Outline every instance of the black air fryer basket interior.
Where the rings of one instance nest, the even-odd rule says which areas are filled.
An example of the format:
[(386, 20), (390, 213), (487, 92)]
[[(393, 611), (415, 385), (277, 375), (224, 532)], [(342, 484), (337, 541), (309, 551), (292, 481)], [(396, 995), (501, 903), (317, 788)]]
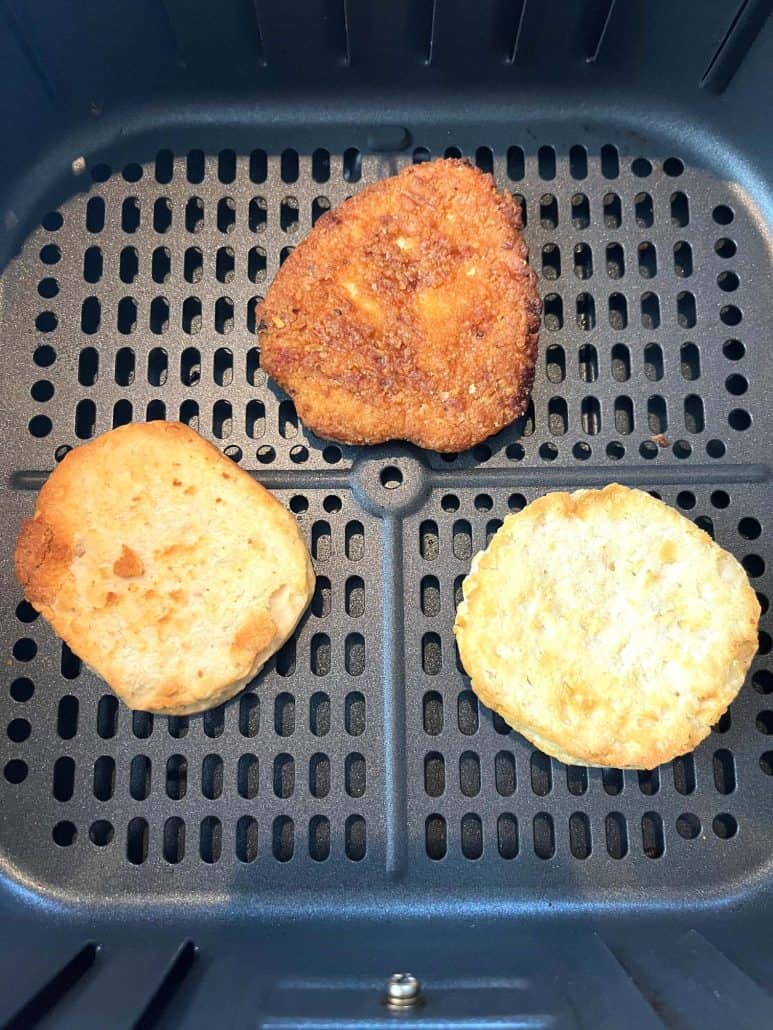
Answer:
[[(773, 30), (767, 0), (477, 0), (193, 0), (75, 1), (0, 1), (0, 315), (3, 676), (0, 686), (0, 1020), (61, 1026), (376, 1026), (683, 1027), (772, 1026), (773, 676), (771, 669), (771, 290)], [(763, 605), (759, 654), (737, 701), (699, 750), (651, 773), (566, 767), (543, 756), (477, 702), (457, 661), (451, 629), (462, 577), (505, 516), (545, 492), (615, 482), (648, 488), (700, 525), (742, 560)], [(467, 453), (445, 457), (398, 444), (372, 449), (340, 448), (305, 431), (290, 401), (261, 371), (254, 308), (282, 261), (322, 213), (374, 180), (442, 154), (466, 156), (517, 196), (545, 310), (533, 402), (522, 421)], [(242, 696), (202, 717), (155, 718), (127, 710), (23, 602), (10, 562), (16, 533), (49, 472), (71, 447), (129, 420), (182, 419), (274, 491), (296, 515), (314, 556), (318, 590), (300, 630)], [(387, 977), (406, 966), (422, 980), (425, 1004), (394, 1015), (381, 1003)]]

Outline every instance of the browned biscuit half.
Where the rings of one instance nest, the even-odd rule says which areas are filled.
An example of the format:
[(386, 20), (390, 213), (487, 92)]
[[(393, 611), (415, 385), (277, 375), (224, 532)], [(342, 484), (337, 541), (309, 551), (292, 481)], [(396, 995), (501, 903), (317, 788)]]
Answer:
[(34, 517), (24, 522), (16, 548), (16, 572), (28, 600), (85, 663), (95, 670), (130, 707), (165, 714), (187, 714), (207, 709), (235, 695), (290, 635), (312, 596), (314, 580), (308, 553), (293, 517), (268, 491), (185, 425), (157, 421), (117, 428), (70, 452), (56, 468), (38, 495)]
[(756, 650), (760, 605), (740, 563), (689, 520), (647, 493), (613, 484), (604, 489), (548, 494), (507, 518), (486, 550), (475, 556), (453, 627), (463, 664), (480, 699), (540, 749), (566, 763), (649, 769), (691, 750), (704, 739), (738, 693)]

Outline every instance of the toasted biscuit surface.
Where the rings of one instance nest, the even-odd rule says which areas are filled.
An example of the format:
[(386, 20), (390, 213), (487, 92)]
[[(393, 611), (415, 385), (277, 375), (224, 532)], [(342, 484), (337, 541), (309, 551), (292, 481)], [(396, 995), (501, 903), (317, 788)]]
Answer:
[(294, 519), (271, 494), (187, 426), (159, 421), (116, 428), (69, 453), (42, 487), (33, 518), (24, 522), (16, 548), (16, 571), (27, 598), (82, 660), (100, 674), (130, 707), (171, 715), (202, 711), (234, 696), (291, 634), (311, 598), (314, 580), (308, 554)]
[(323, 217), (280, 268), (259, 311), (262, 366), (293, 396), (301, 420), (319, 435), (348, 443), (371, 444), (397, 438), (442, 451), (463, 450), (496, 432), (525, 412), (533, 381), (540, 304), (520, 233), (520, 212), (509, 193), (500, 196), (491, 177), (459, 160), (449, 159), (409, 167), (396, 176), (370, 186)]
[(543, 751), (569, 764), (651, 768), (695, 748), (737, 695), (756, 650), (760, 606), (741, 565), (686, 518), (646, 493), (613, 484), (604, 489), (548, 494), (507, 518), (487, 549), (474, 558), (453, 627), (462, 660), (479, 698)]

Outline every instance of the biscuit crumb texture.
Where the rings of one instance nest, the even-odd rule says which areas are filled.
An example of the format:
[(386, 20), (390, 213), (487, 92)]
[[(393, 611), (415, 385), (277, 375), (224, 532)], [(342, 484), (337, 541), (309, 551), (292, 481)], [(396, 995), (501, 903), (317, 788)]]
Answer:
[(613, 484), (604, 489), (548, 494), (507, 518), (486, 550), (476, 555), (464, 584), (454, 630), (461, 658), (478, 697), (541, 750), (568, 764), (651, 769), (697, 747), (737, 695), (756, 650), (760, 605), (740, 563), (689, 520), (647, 493)]
[(323, 216), (283, 264), (258, 309), (262, 367), (292, 395), (301, 420), (318, 435), (350, 444), (372, 444), (398, 438), (439, 451), (459, 451), (471, 447), (521, 416), (526, 409), (533, 381), (541, 305), (521, 234), (521, 213), (509, 192), (500, 195), (492, 178), (461, 160), (447, 159), (410, 166), (397, 175), (371, 185)]
[(131, 708), (170, 715), (196, 713), (221, 703), (239, 691), (293, 632), (313, 593), (314, 577), (306, 548), (293, 516), (266, 490), (186, 425), (158, 421), (118, 428), (67, 454), (41, 489), (33, 518), (24, 522), (15, 551), (16, 571), (28, 600), (85, 663), (97, 672)]

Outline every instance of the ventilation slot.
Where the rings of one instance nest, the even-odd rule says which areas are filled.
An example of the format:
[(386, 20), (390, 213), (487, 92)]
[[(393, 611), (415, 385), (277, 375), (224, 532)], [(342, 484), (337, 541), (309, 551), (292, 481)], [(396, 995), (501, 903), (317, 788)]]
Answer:
[(425, 846), (427, 854), (430, 859), (438, 861), (445, 857), (447, 850), (447, 831), (445, 819), (440, 815), (432, 815), (427, 818), (425, 825)]
[(673, 761), (673, 775), (675, 788), (679, 794), (686, 795), (692, 794), (695, 790), (696, 786), (695, 763), (692, 755), (687, 755), (678, 758)]
[(536, 795), (541, 797), (549, 794), (552, 788), (552, 773), (551, 760), (548, 756), (541, 752), (536, 751), (532, 753), (530, 765), (531, 773), (531, 784), (532, 790)]
[(112, 739), (115, 735), (117, 731), (118, 721), (118, 703), (116, 698), (112, 695), (103, 695), (100, 699), (97, 709), (97, 732), (100, 738), (105, 739)]
[[(139, 266), (138, 253), (134, 247), (124, 247), (121, 251), (119, 261), (119, 277), (122, 282), (128, 284), (133, 283), (137, 276)], [(158, 282), (163, 280), (156, 278), (154, 273), (154, 280)], [(154, 269), (155, 267), (155, 252), (154, 253)]]
[(309, 829), (309, 855), (314, 861), (321, 862), (329, 858), (331, 842), (330, 822), (326, 816), (317, 815), (310, 820)]
[(311, 218), (312, 227), (316, 224), (320, 217), (330, 210), (330, 201), (325, 197), (317, 197), (312, 201)]
[(581, 180), (587, 178), (588, 170), (587, 152), (584, 146), (575, 145), (570, 148), (569, 155), (570, 174), (574, 179)]
[(682, 345), (680, 353), (681, 359), (681, 374), (685, 380), (692, 381), (699, 379), (701, 374), (700, 352), (695, 344), (687, 343)]
[(689, 224), (689, 203), (686, 195), (682, 192), (676, 192), (671, 195), (670, 201), (671, 221), (673, 226), (683, 228)]
[(237, 823), (236, 832), (236, 858), (243, 863), (249, 863), (255, 860), (258, 854), (258, 824), (252, 816), (241, 816)]
[(693, 394), (687, 396), (684, 401), (684, 420), (686, 430), (691, 433), (699, 433), (703, 431), (705, 427), (703, 401), (699, 395)]
[(617, 178), (619, 174), (619, 156), (616, 147), (608, 144), (601, 147), (600, 158), (601, 156), (601, 168), (602, 174), (605, 178), (612, 179)]
[(721, 794), (726, 795), (736, 791), (736, 778), (734, 758), (732, 752), (726, 749), (719, 749), (713, 755), (713, 773), (716, 790)]
[(649, 193), (642, 192), (636, 195), (634, 202), (634, 208), (635, 220), (638, 227), (642, 229), (646, 229), (652, 227), (654, 219), (654, 213), (652, 197)]
[(511, 797), (515, 792), (517, 784), (516, 777), (516, 767), (514, 755), (511, 752), (501, 751), (496, 755), (495, 762), (495, 782), (497, 793), (503, 797)]
[(364, 756), (358, 753), (352, 753), (347, 756), (345, 763), (345, 789), (347, 794), (353, 798), (360, 798), (365, 794), (366, 788), (366, 762)]
[(216, 277), (218, 282), (226, 284), (234, 280), (235, 258), (233, 249), (229, 247), (222, 247), (217, 250), (216, 263)]
[(691, 276), (693, 272), (693, 268), (692, 249), (689, 243), (685, 241), (680, 241), (675, 244), (673, 249), (674, 259), (674, 269), (675, 273), (678, 277), (685, 278)]
[(267, 224), (267, 202), (265, 198), (261, 197), (255, 197), (250, 202), (248, 212), (248, 222), (250, 230), (255, 233), (259, 233), (265, 231)]
[(74, 791), (75, 763), (71, 757), (64, 756), (57, 759), (54, 765), (53, 778), (53, 794), (56, 800), (62, 802), (68, 801), (72, 798)]
[(459, 762), (459, 769), (460, 789), (462, 794), (466, 797), (472, 798), (479, 794), (481, 789), (481, 776), (480, 761), (478, 755), (470, 751), (466, 751), (461, 756)]
[(139, 228), (141, 215), (139, 202), (136, 197), (128, 197), (123, 202), (121, 216), (121, 226), (124, 232), (131, 234), (135, 233)]
[(630, 397), (620, 396), (614, 401), (614, 411), (615, 431), (620, 435), (628, 435), (632, 433), (634, 428), (634, 410), (633, 403)]
[(225, 714), (224, 707), (221, 705), (204, 713), (202, 720), (202, 726), (205, 736), (212, 738), (217, 738), (223, 734), (225, 723)]
[(274, 793), (278, 798), (285, 799), (291, 797), (295, 789), (295, 766), (294, 759), (288, 754), (284, 753), (279, 755), (274, 759), (273, 786)]
[(642, 843), (645, 856), (652, 859), (658, 859), (663, 855), (665, 848), (662, 819), (658, 812), (646, 812), (642, 818)]
[(459, 694), (457, 705), (458, 725), (460, 732), (468, 736), (477, 733), (479, 725), (478, 703), (477, 698), (473, 692), (469, 690), (465, 690)]
[(166, 861), (172, 864), (176, 864), (182, 861), (185, 853), (185, 823), (181, 818), (174, 816), (165, 821), (163, 835), (163, 856)]
[(569, 835), (570, 851), (573, 857), (583, 860), (589, 857), (591, 853), (591, 835), (590, 822), (586, 813), (576, 812), (569, 819)]
[(227, 234), (233, 231), (236, 221), (236, 206), (232, 197), (226, 197), (220, 199), (217, 206), (217, 224), (218, 230), (222, 233)]
[(657, 344), (652, 343), (647, 345), (644, 350), (644, 370), (646, 378), (653, 381), (658, 381), (662, 379), (664, 370), (662, 348)]
[(173, 755), (168, 759), (166, 767), (166, 792), (168, 797), (173, 800), (179, 801), (184, 797), (187, 791), (187, 761), (182, 755)]
[(647, 402), (648, 425), (651, 433), (655, 435), (664, 434), (668, 427), (666, 403), (663, 397), (655, 395), (650, 397)]
[(595, 328), (596, 322), (596, 317), (595, 302), (593, 296), (588, 293), (582, 293), (578, 295), (576, 303), (576, 323), (578, 328), (584, 331), (589, 331)]
[(443, 729), (443, 702), (442, 697), (436, 690), (425, 693), (423, 700), (423, 725), (426, 735), (435, 736), (441, 733)]
[(347, 695), (345, 702), (345, 727), (348, 734), (352, 736), (360, 736), (366, 730), (366, 709), (364, 696), (359, 692), (352, 692)]
[(200, 197), (193, 197), (188, 200), (185, 209), (185, 224), (186, 230), (190, 233), (196, 233), (202, 230), (204, 219), (204, 204)]
[(293, 857), (294, 849), (294, 823), (288, 816), (279, 816), (274, 820), (272, 832), (272, 853), (279, 862), (287, 862)]
[(559, 331), (563, 326), (563, 303), (561, 297), (557, 294), (549, 294), (544, 298), (543, 307), (543, 323), (546, 329), (550, 331)]
[(544, 194), (540, 200), (540, 223), (543, 229), (551, 231), (556, 229), (558, 225), (558, 207), (556, 198), (551, 194)]
[(153, 215), (153, 228), (157, 233), (162, 234), (167, 233), (172, 224), (172, 206), (168, 198), (157, 198), (154, 204)]
[(612, 329), (616, 331), (621, 331), (627, 328), (628, 322), (628, 317), (627, 302), (625, 296), (620, 293), (612, 293), (609, 298), (609, 323)]
[(183, 271), (185, 281), (189, 283), (194, 284), (201, 280), (203, 273), (203, 255), (201, 250), (197, 247), (190, 247), (186, 249), (184, 256)]
[(510, 860), (518, 856), (518, 826), (516, 817), (509, 813), (504, 813), (498, 817), (497, 826), (497, 846), (499, 854), (502, 858)]
[(620, 198), (616, 193), (607, 193), (603, 199), (603, 215), (605, 227), (609, 229), (616, 229), (620, 227), (622, 220), (622, 210)]
[(644, 278), (648, 279), (654, 277), (657, 273), (657, 261), (656, 250), (653, 244), (648, 242), (642, 242), (638, 248), (638, 262), (639, 274)]
[(219, 819), (213, 816), (209, 816), (202, 820), (200, 827), (199, 852), (201, 860), (209, 864), (213, 864), (220, 860), (222, 849), (222, 825)]
[(93, 233), (98, 233), (103, 230), (105, 222), (105, 202), (101, 197), (95, 196), (88, 201), (86, 209), (86, 227), (88, 232)]
[(590, 278), (593, 274), (593, 262), (591, 249), (588, 245), (584, 244), (577, 244), (574, 249), (574, 272), (577, 278), (584, 280)]
[(657, 329), (660, 325), (660, 305), (659, 300), (656, 294), (649, 292), (642, 295), (641, 300), (641, 324), (644, 329), (649, 330)]
[[(553, 180), (556, 175), (556, 157), (555, 150), (549, 146), (541, 146), (538, 151), (538, 169), (540, 178), (546, 180)], [(492, 167), (484, 170), (489, 171), (493, 171)]]
[(260, 723), (260, 703), (259, 698), (254, 694), (248, 693), (242, 695), (239, 702), (239, 731), (242, 736), (250, 738), (256, 736), (258, 732)]
[[(362, 173), (362, 159), (360, 151), (355, 148), (350, 148), (344, 151), (343, 158), (343, 174), (344, 180), (348, 183), (355, 183), (360, 180)], [(284, 181), (292, 181), (283, 178)]]
[(533, 840), (535, 853), (540, 859), (547, 860), (553, 857), (555, 853), (555, 839), (553, 818), (550, 814), (542, 812), (535, 816), (533, 822)]
[(581, 404), (581, 412), (582, 428), (584, 433), (591, 436), (597, 435), (601, 430), (601, 413), (600, 404), (597, 397), (592, 396), (585, 397)]
[(245, 754), (240, 757), (237, 766), (237, 788), (239, 796), (250, 801), (258, 795), (259, 787), (259, 759), (253, 754)]
[(421, 524), (420, 531), (420, 551), (422, 558), (428, 561), (436, 559), (438, 555), (439, 545), (438, 531), (437, 524), (431, 521), (426, 521)]
[(138, 711), (132, 712), (132, 729), (133, 735), (139, 739), (145, 739), (151, 736), (153, 730), (154, 718), (152, 714)]
[(543, 246), (542, 253), (542, 274), (545, 279), (557, 279), (561, 273), (561, 260), (559, 247), (551, 243)]
[(93, 780), (93, 791), (95, 798), (100, 801), (106, 801), (113, 797), (115, 786), (115, 774), (116, 772), (115, 761), (111, 756), (102, 756), (96, 760), (94, 765)]
[(525, 170), (525, 163), (524, 152), (522, 148), (518, 146), (510, 146), (507, 151), (507, 173), (509, 178), (513, 181), (519, 181), (524, 178)]
[(126, 852), (128, 861), (135, 865), (143, 864), (148, 856), (149, 831), (147, 821), (140, 817), (135, 817), (128, 823)]
[(690, 329), (694, 327), (696, 323), (696, 304), (694, 295), (686, 290), (677, 295), (677, 320), (681, 328)]
[(463, 817), (461, 827), (461, 839), (462, 853), (466, 859), (477, 860), (483, 854), (483, 836), (482, 821), (476, 813), (469, 813)]
[(623, 277), (625, 273), (624, 253), (622, 247), (616, 243), (609, 243), (606, 249), (606, 264), (608, 276), (613, 279), (618, 279)]
[(79, 704), (77, 698), (71, 695), (67, 695), (59, 701), (57, 720), (57, 732), (59, 737), (63, 740), (69, 740), (76, 736), (78, 726)]
[(628, 837), (625, 817), (620, 813), (614, 812), (607, 815), (605, 821), (605, 835), (607, 852), (613, 859), (622, 860), (628, 853)]
[(145, 756), (137, 755), (132, 760), (130, 768), (129, 787), (130, 796), (135, 800), (144, 800), (150, 795), (151, 777), (151, 764), (150, 759)]
[(365, 550), (365, 538), (363, 525), (358, 521), (354, 521), (347, 524), (345, 532), (345, 551), (347, 559), (352, 562), (356, 562), (361, 561), (364, 556)]
[(571, 218), (574, 229), (582, 230), (588, 227), (590, 223), (590, 208), (588, 198), (585, 194), (579, 193), (573, 195), (571, 202)]
[(329, 758), (326, 754), (320, 753), (312, 755), (309, 764), (309, 790), (312, 796), (319, 799), (327, 797), (330, 791), (331, 779), (331, 771)]

